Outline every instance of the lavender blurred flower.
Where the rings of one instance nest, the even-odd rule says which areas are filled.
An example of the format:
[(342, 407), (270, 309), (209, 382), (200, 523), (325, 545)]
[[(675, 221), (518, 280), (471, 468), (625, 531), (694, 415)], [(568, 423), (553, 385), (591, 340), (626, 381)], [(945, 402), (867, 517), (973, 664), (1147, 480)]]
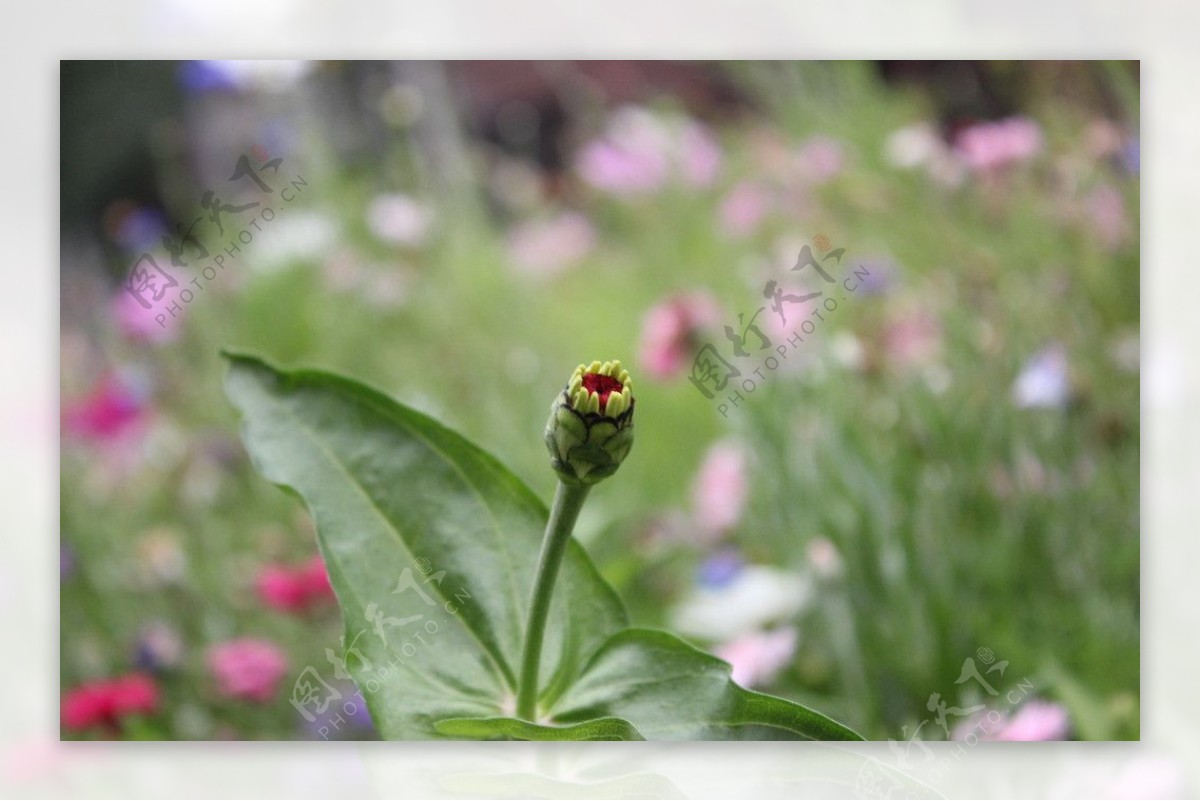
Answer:
[(393, 244), (410, 247), (420, 245), (425, 241), (433, 223), (434, 217), (432, 210), (428, 205), (408, 195), (398, 193), (381, 195), (374, 198), (368, 206), (366, 214), (368, 224), (373, 234), (379, 239)]
[(724, 441), (711, 446), (706, 454), (694, 481), (692, 490), (693, 518), (698, 532), (703, 539), (712, 539), (725, 534), (737, 524), (741, 517), (749, 491), (746, 453), (742, 446), (732, 441)]
[(1013, 388), (1013, 400), (1019, 408), (1059, 408), (1066, 404), (1070, 396), (1069, 365), (1065, 348), (1061, 344), (1055, 343), (1044, 348), (1028, 360), (1015, 381)]
[(676, 377), (689, 367), (698, 346), (697, 337), (704, 329), (717, 325), (722, 318), (719, 305), (709, 292), (699, 291), (673, 296), (651, 308), (644, 317), (639, 348), (639, 360), (641, 368), (654, 379), (667, 380)]
[(563, 212), (551, 218), (524, 222), (510, 231), (508, 238), (509, 257), (520, 270), (528, 274), (547, 276), (554, 275), (584, 259), (596, 247), (598, 236), (588, 217), (576, 212)]
[(789, 664), (796, 650), (798, 639), (797, 630), (792, 627), (783, 627), (773, 630), (744, 634), (715, 648), (716, 655), (732, 665), (732, 680), (741, 686), (748, 688), (769, 683)]
[(224, 60), (190, 61), (181, 65), (178, 77), (183, 88), (192, 92), (274, 90), (283, 89), (298, 82), (311, 71), (313, 63), (307, 61), (274, 59), (270, 60)]
[(1138, 175), (1140, 172), (1140, 139), (1135, 137), (1126, 141), (1122, 147), (1120, 153), (1120, 162), (1123, 168), (1132, 175)]
[(140, 670), (152, 673), (158, 673), (177, 667), (182, 661), (184, 646), (182, 638), (176, 629), (164, 621), (151, 621), (142, 628), (135, 646), (133, 660), (135, 666)]
[(1023, 117), (1013, 117), (1002, 120), (975, 124), (963, 130), (956, 139), (954, 151), (968, 168), (976, 172), (990, 172), (1031, 159), (1041, 151), (1043, 143), (1040, 127), (1033, 120)]

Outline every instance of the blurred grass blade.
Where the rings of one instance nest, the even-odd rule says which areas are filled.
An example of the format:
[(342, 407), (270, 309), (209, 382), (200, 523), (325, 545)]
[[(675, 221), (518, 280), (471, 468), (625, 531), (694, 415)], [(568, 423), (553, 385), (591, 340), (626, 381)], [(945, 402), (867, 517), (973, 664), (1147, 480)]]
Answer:
[(609, 717), (590, 720), (578, 724), (563, 726), (540, 725), (515, 718), (465, 718), (449, 719), (438, 722), (436, 727), (439, 732), (452, 737), (476, 739), (514, 739), (534, 741), (554, 740), (559, 741), (627, 741), (644, 739), (634, 726), (625, 720)]

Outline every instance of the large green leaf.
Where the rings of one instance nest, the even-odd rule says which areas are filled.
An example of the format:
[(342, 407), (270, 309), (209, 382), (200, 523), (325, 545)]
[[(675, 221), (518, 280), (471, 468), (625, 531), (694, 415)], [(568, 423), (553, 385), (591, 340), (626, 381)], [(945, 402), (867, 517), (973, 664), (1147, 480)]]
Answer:
[[(366, 697), (375, 723), (385, 737), (401, 739), (435, 738), (434, 720), (511, 714), (524, 623), (547, 511), (527, 487), (489, 455), (436, 422), (355, 381), (315, 370), (279, 371), (256, 357), (231, 354), (226, 392), (244, 416), (244, 441), (258, 469), (270, 480), (295, 491), (304, 499), (316, 523), (321, 548), (344, 616), (348, 668)], [(541, 670), (547, 688), (566, 686), (606, 638), (626, 625), (619, 599), (598, 575), (581, 547), (570, 543), (550, 617)]]
[(559, 725), (603, 717), (614, 717), (629, 721), (643, 738), (659, 740), (774, 740), (785, 739), (862, 740), (856, 732), (800, 704), (741, 688), (731, 680), (729, 664), (688, 644), (665, 631), (628, 628), (612, 637), (592, 659), (577, 682), (554, 704), (549, 716)]
[(491, 456), (430, 418), (346, 377), (310, 370), (281, 371), (252, 356), (231, 354), (227, 392), (244, 417), (244, 439), (256, 465), (268, 479), (299, 494), (307, 503), (346, 623), (342, 646), (329, 650), (334, 666), (298, 674), (292, 701), (303, 711), (331, 697), (323, 682), (345, 653), (345, 666), (360, 688), (381, 734), (390, 739), (860, 739), (851, 730), (794, 702), (750, 692), (733, 684), (727, 664), (664, 632), (626, 628), (625, 610), (574, 540), (567, 552), (548, 623), (542, 666), (541, 707), (548, 711), (535, 723), (514, 718), (515, 679), (533, 578), (548, 511), (530, 490)]

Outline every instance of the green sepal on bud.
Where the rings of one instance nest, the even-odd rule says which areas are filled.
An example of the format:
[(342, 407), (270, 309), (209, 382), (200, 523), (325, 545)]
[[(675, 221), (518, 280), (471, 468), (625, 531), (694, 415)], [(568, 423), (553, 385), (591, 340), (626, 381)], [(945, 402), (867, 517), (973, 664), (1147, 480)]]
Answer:
[(619, 361), (605, 362), (594, 361), (589, 365), (579, 365), (552, 405), (544, 436), (554, 470), (565, 484), (588, 485), (596, 483), (613, 474), (627, 455), (632, 445), (634, 401), (631, 378)]

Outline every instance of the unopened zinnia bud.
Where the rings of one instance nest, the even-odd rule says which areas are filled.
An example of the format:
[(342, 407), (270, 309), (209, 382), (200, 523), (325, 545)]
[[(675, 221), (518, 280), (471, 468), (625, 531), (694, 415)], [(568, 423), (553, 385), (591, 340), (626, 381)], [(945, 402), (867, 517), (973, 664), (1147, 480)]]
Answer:
[(634, 401), (630, 376), (618, 361), (604, 362), (596, 361), (576, 368), (566, 386), (553, 403), (545, 433), (545, 439), (555, 471), (564, 483), (579, 485), (590, 485), (612, 475), (627, 455), (632, 445)]

